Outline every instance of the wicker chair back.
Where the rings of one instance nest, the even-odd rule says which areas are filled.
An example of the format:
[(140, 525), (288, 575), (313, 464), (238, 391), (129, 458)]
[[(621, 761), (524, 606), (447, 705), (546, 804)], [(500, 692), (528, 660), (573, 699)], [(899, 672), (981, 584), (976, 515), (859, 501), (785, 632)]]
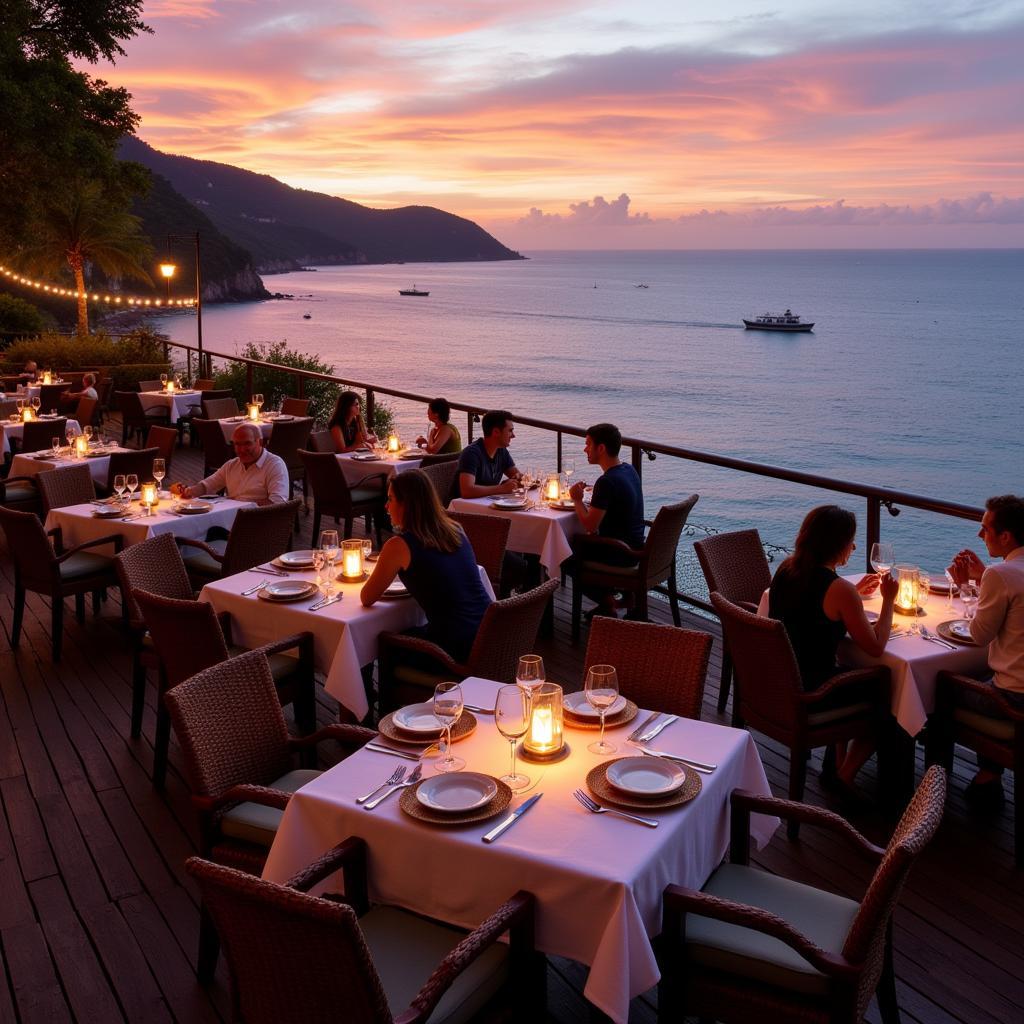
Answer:
[(135, 451), (114, 452), (110, 457), (106, 486), (108, 491), (112, 490), (114, 477), (121, 474), (137, 474), (140, 484), (152, 479), (153, 459), (159, 455), (159, 448), (147, 448)]
[(595, 617), (591, 627), (584, 664), (583, 681), (592, 664), (609, 664), (616, 668), (621, 693), (641, 707), (693, 719), (700, 719), (708, 664), (713, 641), (709, 634), (668, 625)]
[(291, 397), (287, 397), (282, 400), (281, 410), (282, 414), (300, 417), (308, 417), (310, 400)]
[(297, 452), (306, 445), (314, 423), (312, 419), (307, 417), (289, 421), (275, 423), (267, 445), (268, 450), (282, 459), (290, 472), (302, 471), (304, 465)]
[(457, 512), (448, 512), (450, 518), (460, 525), (469, 540), (478, 564), (484, 568), (496, 593), (500, 593), (502, 564), (506, 550), (511, 524), (510, 520), (494, 516)]
[(39, 518), (35, 513), (15, 511), (0, 505), (0, 523), (6, 536), (8, 551), (22, 583), (30, 590), (49, 590), (53, 585), (56, 573), (56, 556)]
[(234, 397), (227, 396), (210, 399), (202, 398), (201, 405), (203, 418), (214, 420), (235, 416), (239, 413), (237, 402)]
[(17, 403), (17, 399), (4, 399), (0, 401), (0, 420), (6, 421), (10, 416), (18, 411)]
[(90, 426), (97, 426), (99, 417), (99, 403), (98, 399), (82, 396), (78, 401), (74, 417), (79, 423), (81, 427)]
[(308, 445), (309, 449), (315, 453), (334, 453), (334, 446), (333, 439), (329, 430), (315, 430), (311, 432)]
[(716, 591), (735, 604), (756, 606), (772, 580), (769, 564), (757, 530), (744, 530), (710, 536), (693, 544), (710, 592)]
[(229, 441), (225, 439), (223, 430), (220, 423), (215, 420), (192, 418), (191, 423), (191, 429), (196, 432), (203, 449), (204, 457), (204, 475), (209, 475), (229, 460), (234, 457), (234, 451)]
[(301, 450), (297, 453), (305, 469), (307, 483), (312, 491), (318, 512), (324, 515), (347, 517), (352, 515), (352, 505), (351, 490), (333, 451), (325, 453)]
[(222, 576), (230, 576), (277, 557), (289, 549), (294, 519), (301, 505), (301, 499), (295, 499), (290, 501), (266, 506), (239, 510), (232, 525), (224, 553)]
[(53, 509), (86, 503), (95, 499), (96, 493), (90, 468), (85, 464), (66, 467), (58, 470), (38, 474), (36, 481), (41, 494), (44, 516)]
[(134, 598), (133, 591), (140, 590), (163, 597), (187, 601), (192, 601), (192, 588), (177, 544), (173, 534), (161, 534), (126, 548), (115, 557), (114, 564), (120, 584), (129, 619), (134, 628), (142, 628), (144, 624), (142, 612)]
[(194, 385), (194, 389), (202, 393), (213, 390), (215, 386), (215, 380), (200, 378), (195, 380)]
[(647, 573), (648, 589), (656, 584), (668, 578), (672, 571), (680, 538), (690, 512), (699, 499), (699, 495), (693, 493), (686, 500), (673, 504), (664, 506), (659, 510), (651, 527), (645, 545), (647, 556)]
[(145, 392), (155, 392), (163, 390), (163, 383), (158, 379), (154, 380), (140, 380), (138, 383), (138, 390), (140, 393)]
[(145, 443), (146, 447), (156, 451), (156, 457), (164, 458), (166, 471), (170, 473), (171, 464), (178, 437), (177, 431), (171, 427), (152, 426), (147, 433)]
[(67, 421), (64, 417), (43, 421), (31, 421), (24, 424), (22, 438), (18, 450), (25, 453), (41, 451), (51, 447), (53, 437), (65, 438)]
[(453, 453), (425, 454), (420, 464), (420, 468), (435, 465), (441, 465), (452, 462), (458, 463), (461, 453), (455, 452)]
[(40, 392), (40, 412), (47, 413), (57, 411), (60, 397), (64, 392), (70, 389), (70, 383), (41, 385)]
[(458, 459), (425, 465), (421, 464), (421, 470), (430, 480), (435, 489), (442, 505), (447, 508), (452, 497), (455, 479), (458, 468)]

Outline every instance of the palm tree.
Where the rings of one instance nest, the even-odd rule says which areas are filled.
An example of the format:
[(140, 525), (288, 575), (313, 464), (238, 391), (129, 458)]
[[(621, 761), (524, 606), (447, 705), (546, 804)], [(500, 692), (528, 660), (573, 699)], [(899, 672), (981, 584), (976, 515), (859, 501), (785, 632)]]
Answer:
[(95, 263), (108, 277), (131, 277), (153, 285), (152, 280), (142, 265), (152, 258), (152, 247), (142, 231), (140, 219), (127, 211), (121, 190), (107, 191), (101, 181), (75, 182), (41, 210), (34, 227), (34, 242), (22, 249), (20, 262), (30, 265), (42, 275), (56, 275), (68, 266), (74, 276), (78, 309), (78, 335), (88, 334), (87, 296), (84, 269), (87, 262)]

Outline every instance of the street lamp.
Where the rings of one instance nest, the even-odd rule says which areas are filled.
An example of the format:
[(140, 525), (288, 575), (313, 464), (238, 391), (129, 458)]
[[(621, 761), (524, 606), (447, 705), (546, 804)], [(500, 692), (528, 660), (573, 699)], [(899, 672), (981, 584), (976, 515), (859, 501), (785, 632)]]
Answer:
[[(200, 254), (200, 236), (198, 231), (193, 235), (167, 235), (167, 250), (169, 254), (172, 241), (189, 241), (194, 243), (195, 249), (195, 261), (196, 279), (195, 283), (197, 322), (197, 349), (199, 373), (203, 373), (205, 365), (203, 349), (202, 326), (202, 284)], [(177, 266), (170, 262), (168, 256), (168, 261), (160, 264), (160, 271), (167, 283), (167, 294), (169, 299), (170, 278), (176, 273)]]
[(161, 275), (165, 278), (166, 284), (166, 294), (167, 304), (170, 305), (170, 287), (171, 279), (174, 275), (177, 269), (176, 265), (170, 262), (164, 262), (159, 265)]

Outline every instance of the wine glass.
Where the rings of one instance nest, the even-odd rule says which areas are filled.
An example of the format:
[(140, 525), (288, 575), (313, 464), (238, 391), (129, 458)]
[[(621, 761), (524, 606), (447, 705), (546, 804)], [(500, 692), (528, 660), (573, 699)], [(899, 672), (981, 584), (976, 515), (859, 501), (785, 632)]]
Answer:
[(575, 471), (575, 458), (563, 459), (563, 472), (566, 479), (566, 485), (568, 489), (570, 479)]
[(156, 457), (153, 461), (152, 475), (157, 485), (158, 493), (161, 487), (161, 484), (166, 475), (166, 466), (165, 459)]
[(519, 657), (516, 673), (516, 683), (525, 691), (531, 694), (545, 682), (545, 667), (541, 656), (530, 654)]
[(978, 598), (978, 590), (973, 582), (968, 580), (959, 585), (959, 596), (964, 607), (964, 617), (968, 622), (973, 619)]
[(123, 492), (125, 491), (126, 485), (126, 478), (124, 474), (118, 474), (114, 476), (113, 483), (113, 489), (117, 497), (117, 501), (119, 505), (122, 503)]
[(78, 433), (77, 428), (72, 424), (70, 423), (66, 425), (65, 436), (69, 450), (69, 455), (74, 453), (72, 451), (74, 441)]
[(953, 606), (953, 598), (956, 585), (952, 574), (948, 568), (944, 570), (944, 574), (948, 583), (946, 607), (952, 610)]
[(87, 439), (87, 443), (91, 445), (93, 437), (93, 427), (87, 424), (83, 429), (83, 434)]
[(253, 401), (258, 407), (261, 413), (264, 402), (264, 395), (261, 393), (255, 393), (253, 396)]
[(495, 723), (499, 732), (510, 742), (510, 772), (500, 777), (513, 791), (522, 789), (530, 784), (529, 776), (516, 772), (516, 742), (527, 732), (530, 722), (531, 694), (518, 685), (503, 685), (497, 692), (495, 706)]
[(442, 682), (435, 687), (433, 702), (433, 713), (445, 730), (445, 756), (436, 762), (435, 767), (438, 772), (454, 772), (465, 768), (465, 761), (461, 758), (451, 756), (451, 729), (457, 722), (463, 712), (463, 697), (461, 686), (456, 682)]
[(614, 753), (617, 746), (604, 741), (606, 711), (615, 701), (619, 694), (616, 669), (609, 665), (594, 665), (589, 669), (585, 685), (585, 695), (588, 702), (599, 714), (601, 730), (598, 741), (589, 744), (587, 749), (592, 752), (603, 755)]
[(316, 573), (315, 585), (319, 593), (324, 593), (324, 588), (323, 571), (327, 563), (327, 559), (325, 551), (321, 548), (313, 549), (312, 556), (313, 567)]
[(134, 493), (138, 488), (139, 484), (138, 475), (133, 473), (126, 475), (125, 480), (126, 487), (129, 493), (129, 497), (128, 501), (129, 505), (134, 501)]
[(41, 407), (41, 399), (39, 396), (35, 396), (30, 399), (31, 406), (37, 415)]
[(894, 563), (894, 552), (893, 545), (885, 542), (875, 542), (872, 546), (870, 556), (870, 562), (872, 567), (879, 576), (887, 575), (891, 569)]
[(159, 378), (161, 384), (161, 388), (165, 390), (169, 378), (167, 373), (160, 373)]
[(15, 400), (16, 402), (16, 408), (20, 419), (24, 409), (25, 403), (25, 399), (20, 397)]

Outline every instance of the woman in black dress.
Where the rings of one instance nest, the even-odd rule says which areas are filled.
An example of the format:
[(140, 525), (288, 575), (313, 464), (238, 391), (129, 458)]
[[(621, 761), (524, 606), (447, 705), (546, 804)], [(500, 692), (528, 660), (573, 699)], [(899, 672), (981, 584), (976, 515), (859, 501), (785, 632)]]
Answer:
[(332, 416), (327, 425), (332, 437), (336, 453), (347, 453), (364, 447), (377, 439), (367, 429), (361, 413), (360, 397), (355, 391), (344, 391), (339, 396)]

